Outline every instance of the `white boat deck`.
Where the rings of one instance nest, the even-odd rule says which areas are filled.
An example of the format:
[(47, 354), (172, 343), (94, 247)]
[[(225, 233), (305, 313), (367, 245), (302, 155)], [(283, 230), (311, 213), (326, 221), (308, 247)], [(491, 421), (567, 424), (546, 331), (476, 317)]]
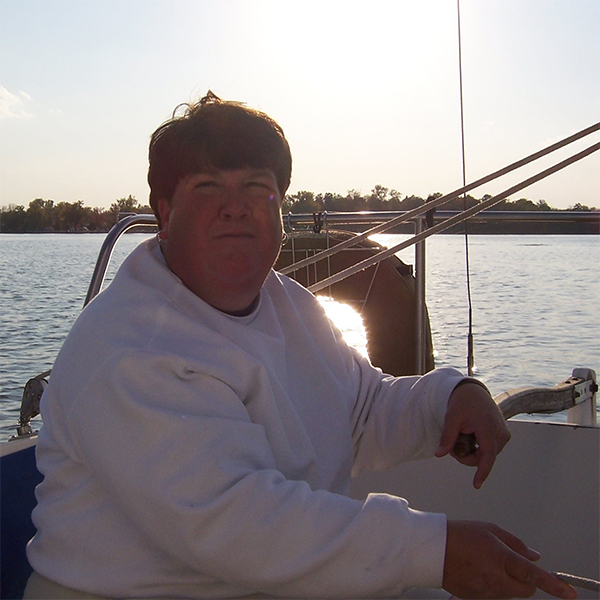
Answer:
[[(370, 492), (385, 492), (405, 497), (412, 507), (420, 510), (446, 513), (450, 519), (475, 519), (493, 522), (522, 538), (530, 546), (543, 554), (538, 564), (547, 570), (567, 573), (596, 580), (600, 580), (600, 428), (515, 419), (509, 421), (512, 439), (498, 458), (491, 475), (479, 491), (472, 487), (473, 470), (448, 457), (407, 463), (390, 472), (362, 474), (354, 483), (353, 496), (361, 498)], [(410, 593), (407, 597), (450, 597), (439, 591), (433, 595)], [(579, 590), (580, 598), (598, 598), (598, 593)], [(537, 598), (548, 597), (538, 592)]]

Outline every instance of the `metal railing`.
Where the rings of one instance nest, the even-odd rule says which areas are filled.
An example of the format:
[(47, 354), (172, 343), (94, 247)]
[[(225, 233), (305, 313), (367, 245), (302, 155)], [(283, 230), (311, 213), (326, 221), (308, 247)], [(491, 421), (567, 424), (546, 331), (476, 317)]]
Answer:
[(109, 231), (99, 253), (84, 302), (84, 307), (100, 292), (106, 273), (107, 268), (114, 248), (119, 238), (125, 233), (135, 227), (157, 225), (156, 217), (152, 214), (136, 214), (124, 218), (118, 221)]
[[(571, 221), (575, 220), (598, 222), (600, 218), (598, 213), (552, 211), (535, 213), (508, 212), (500, 211), (494, 214), (489, 209), (519, 191), (561, 170), (600, 149), (600, 141), (549, 167), (494, 196), (486, 199), (463, 211), (435, 211), (441, 206), (455, 200), (482, 185), (498, 178), (600, 130), (599, 122), (546, 148), (454, 191), (406, 212), (344, 213), (320, 213), (319, 222), (329, 224), (364, 226), (365, 230), (349, 239), (281, 269), (281, 274), (288, 274), (356, 245), (370, 236), (391, 230), (401, 224), (414, 223), (414, 236), (319, 281), (308, 287), (310, 291), (315, 292), (330, 286), (386, 259), (412, 245), (416, 246), (417, 329), (419, 372), (422, 372), (425, 361), (424, 331), (426, 326), (425, 295), (425, 240), (429, 237), (447, 230), (470, 219), (481, 222), (485, 220), (510, 220)], [(157, 224), (154, 215), (133, 215), (120, 220), (110, 231), (101, 249), (86, 297), (84, 306), (100, 291), (115, 243), (122, 234), (136, 226)], [(301, 224), (309, 225), (315, 222), (315, 215), (295, 215), (290, 213), (284, 217), (284, 224), (290, 233)], [(428, 216), (432, 226), (425, 225)]]
[[(433, 217), (433, 227), (427, 228), (425, 214), (410, 217), (414, 235), (389, 249), (385, 249), (348, 269), (321, 280), (308, 287), (314, 293), (390, 257), (406, 247), (415, 246), (415, 274), (417, 313), (417, 372), (423, 372), (426, 360), (426, 336), (427, 320), (425, 306), (426, 282), (426, 238), (440, 230), (448, 230), (448, 223), (457, 224), (470, 217), (463, 218), (464, 211), (436, 211)], [(280, 270), (285, 274), (351, 247), (375, 230), (381, 231), (378, 226), (383, 225), (387, 231), (401, 222), (406, 223), (409, 212), (373, 212), (321, 213), (320, 220), (325, 226), (321, 231), (325, 235), (329, 225), (340, 228), (349, 227), (365, 231), (328, 249), (317, 251), (315, 255)], [(546, 223), (550, 222), (591, 223), (600, 231), (600, 212), (556, 211), (483, 211), (469, 218), (470, 222), (486, 223), (511, 222)], [(147, 227), (157, 223), (154, 215), (140, 214), (123, 218), (109, 232), (100, 250), (85, 300), (84, 307), (99, 293), (102, 287), (113, 250), (119, 238), (128, 231), (140, 226)], [(315, 221), (315, 213), (293, 214), (284, 215), (285, 228), (293, 235), (294, 231), (311, 227)]]

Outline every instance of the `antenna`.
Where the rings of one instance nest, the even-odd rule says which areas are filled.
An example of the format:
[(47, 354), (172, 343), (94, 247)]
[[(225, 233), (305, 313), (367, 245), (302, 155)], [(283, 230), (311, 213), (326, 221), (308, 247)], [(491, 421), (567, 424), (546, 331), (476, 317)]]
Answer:
[[(468, 325), (467, 348), (467, 367), (469, 376), (473, 376), (474, 363), (473, 314), (470, 274), (469, 246), (468, 227), (468, 222), (464, 221), (465, 245), (465, 257), (466, 281), (468, 304)], [(464, 120), (463, 86), (462, 63), (462, 45), (460, 7), (460, 0), (457, 0), (458, 49), (459, 87), (460, 111), (461, 140), (462, 162), (462, 185), (466, 188), (466, 167), (465, 144)], [(467, 203), (466, 192), (463, 195), (463, 210), (467, 210)]]

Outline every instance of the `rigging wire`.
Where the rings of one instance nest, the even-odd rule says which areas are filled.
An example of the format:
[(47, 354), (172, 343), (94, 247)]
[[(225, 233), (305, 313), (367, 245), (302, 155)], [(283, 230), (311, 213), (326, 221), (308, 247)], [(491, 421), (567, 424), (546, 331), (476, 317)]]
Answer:
[[(468, 224), (468, 220), (464, 220), (465, 252), (466, 281), (468, 304), (468, 330), (467, 359), (468, 375), (473, 376), (474, 360), (473, 333), (473, 311), (471, 289), (469, 251)], [(460, 0), (457, 0), (458, 47), (459, 90), (460, 104), (461, 143), (462, 159), (462, 167), (463, 187), (466, 187), (466, 169), (464, 123), (462, 60), (460, 5)], [(594, 591), (600, 591), (600, 582), (595, 580), (585, 578), (564, 573), (556, 573), (554, 574), (567, 583), (577, 587)], [(463, 210), (467, 211), (467, 199), (466, 192), (463, 192)]]
[[(466, 282), (468, 309), (467, 359), (467, 368), (469, 377), (473, 375), (474, 365), (473, 315), (473, 310), (471, 288), (469, 246), (468, 221), (464, 221), (465, 258)], [(457, 0), (458, 51), (459, 89), (460, 113), (461, 141), (462, 167), (462, 181), (463, 187), (466, 187), (466, 166), (465, 143), (464, 113), (463, 92), (462, 57), (461, 27), (460, 6), (460, 0)], [(463, 195), (463, 210), (467, 210), (467, 198), (466, 191)]]

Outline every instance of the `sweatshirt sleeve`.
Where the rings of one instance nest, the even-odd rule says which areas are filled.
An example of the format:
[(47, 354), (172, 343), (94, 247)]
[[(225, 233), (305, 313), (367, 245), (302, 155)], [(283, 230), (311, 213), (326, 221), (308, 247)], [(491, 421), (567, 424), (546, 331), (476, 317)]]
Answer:
[[(113, 357), (110, 364), (102, 365), (102, 376), (91, 377), (89, 388), (81, 391), (81, 398), (102, 397), (101, 403), (90, 400), (73, 402), (67, 420), (74, 439), (75, 459), (84, 462), (125, 518), (154, 552), (164, 553), (210, 577), (252, 592), (259, 592), (281, 597), (391, 597), (412, 586), (441, 587), (446, 529), (445, 516), (411, 510), (404, 499), (375, 493), (362, 502), (322, 490), (312, 490), (306, 482), (287, 480), (278, 469), (263, 427), (250, 419), (243, 403), (225, 383), (214, 377), (186, 371), (166, 356), (132, 352)], [(369, 419), (358, 417), (359, 447), (372, 441), (388, 446), (395, 433), (373, 422), (398, 409), (388, 406), (382, 413), (372, 410)], [(402, 390), (428, 400), (436, 384), (421, 386), (411, 379), (401, 383)], [(385, 403), (390, 403), (397, 390), (386, 382)], [(364, 405), (375, 395), (365, 392)], [(450, 385), (438, 382), (443, 394)], [(375, 455), (365, 454), (365, 465)]]
[(384, 375), (361, 356), (355, 354), (353, 372), (358, 390), (352, 417), (353, 436), (355, 451), (353, 470), (354, 477), (364, 469), (381, 470), (395, 467), (404, 461), (432, 457), (439, 444), (449, 398), (455, 386), (465, 378), (459, 371), (449, 368), (436, 369), (422, 376), (393, 377)]

